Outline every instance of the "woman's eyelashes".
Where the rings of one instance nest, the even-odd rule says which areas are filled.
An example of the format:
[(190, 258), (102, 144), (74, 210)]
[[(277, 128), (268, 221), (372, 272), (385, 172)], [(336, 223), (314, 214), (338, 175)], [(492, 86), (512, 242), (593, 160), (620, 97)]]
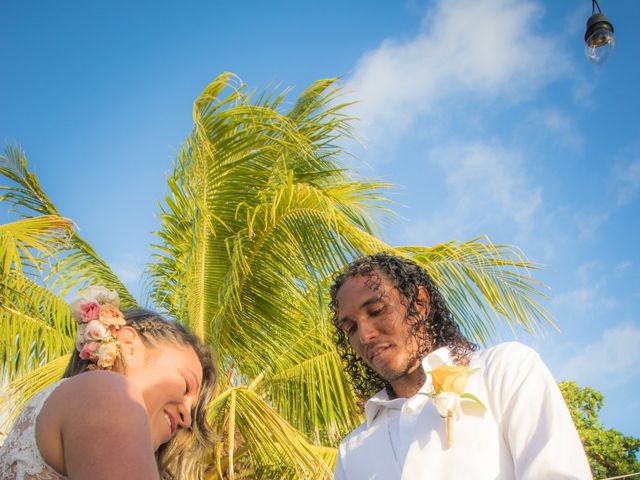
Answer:
[(187, 396), (191, 393), (191, 388), (189, 384), (189, 382), (185, 377), (185, 391), (184, 395)]

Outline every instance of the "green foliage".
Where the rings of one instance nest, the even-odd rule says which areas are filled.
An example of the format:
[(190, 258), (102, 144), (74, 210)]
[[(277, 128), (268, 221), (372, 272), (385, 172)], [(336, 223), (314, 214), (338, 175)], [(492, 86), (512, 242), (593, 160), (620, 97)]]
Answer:
[[(27, 220), (19, 221), (10, 224), (12, 230), (19, 225), (37, 222), (41, 224), (52, 219), (61, 219), (65, 224), (65, 237), (49, 236), (47, 248), (56, 250), (44, 253), (40, 247), (33, 248), (43, 254), (49, 262), (44, 269), (38, 269), (38, 279), (48, 281), (51, 287), (56, 289), (61, 297), (78, 285), (100, 284), (118, 291), (123, 307), (131, 307), (136, 305), (134, 298), (107, 264), (93, 249), (72, 227), (71, 221), (63, 218), (41, 187), (35, 174), (29, 171), (25, 154), (16, 146), (7, 146), (4, 155), (0, 155), (0, 175), (10, 182), (6, 185), (0, 185), (0, 200)], [(15, 268), (20, 272), (20, 266), (16, 263)], [(32, 230), (34, 225), (28, 225)]]
[(559, 385), (583, 444), (589, 461), (594, 478), (601, 479), (640, 472), (640, 463), (636, 457), (640, 449), (640, 439), (624, 435), (613, 429), (607, 429), (598, 423), (598, 416), (605, 400), (601, 393), (588, 387), (582, 388), (572, 381), (563, 381)]
[[(550, 321), (540, 303), (542, 286), (531, 277), (532, 264), (515, 247), (492, 244), (486, 237), (432, 246), (392, 247), (376, 237), (377, 225), (390, 217), (384, 183), (358, 177), (342, 165), (343, 147), (350, 135), (350, 123), (335, 78), (314, 82), (293, 102), (285, 101), (287, 90), (254, 97), (234, 75), (222, 73), (195, 101), (193, 112), (194, 128), (178, 155), (160, 211), (161, 222), (147, 274), (149, 303), (188, 325), (214, 348), (221, 376), (209, 414), (220, 439), (207, 455), (206, 478), (330, 478), (338, 440), (361, 421), (354, 394), (335, 349), (327, 306), (328, 285), (334, 272), (356, 255), (386, 251), (416, 259), (437, 281), (467, 336), (481, 343), (488, 342), (498, 321), (532, 333)], [(31, 395), (58, 377), (73, 346), (74, 325), (62, 298), (70, 289), (99, 283), (119, 292), (124, 307), (137, 303), (111, 269), (62, 217), (28, 168), (24, 152), (10, 146), (0, 158), (0, 175), (8, 181), (0, 200), (18, 211), (25, 220), (0, 226), (0, 244), (7, 252), (0, 260), (0, 375), (12, 383), (0, 397), (0, 419), (6, 412), (8, 420)]]

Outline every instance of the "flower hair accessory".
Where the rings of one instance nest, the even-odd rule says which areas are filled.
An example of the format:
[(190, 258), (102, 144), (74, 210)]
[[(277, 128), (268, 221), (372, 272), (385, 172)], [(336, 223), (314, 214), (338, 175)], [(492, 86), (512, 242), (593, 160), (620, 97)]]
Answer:
[(70, 304), (72, 315), (78, 324), (75, 341), (75, 345), (81, 359), (95, 363), (96, 367), (102, 369), (111, 369), (119, 353), (119, 348), (115, 333), (126, 324), (123, 314), (118, 308), (120, 301), (117, 293), (102, 286), (92, 286), (80, 292), (80, 296)]

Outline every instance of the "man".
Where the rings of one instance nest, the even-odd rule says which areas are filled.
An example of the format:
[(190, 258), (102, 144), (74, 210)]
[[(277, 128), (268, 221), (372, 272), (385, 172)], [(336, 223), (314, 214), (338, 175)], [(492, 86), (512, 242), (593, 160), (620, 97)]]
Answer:
[(383, 254), (355, 259), (335, 280), (331, 290), (331, 306), (337, 333), (337, 346), (357, 394), (363, 399), (369, 398), (365, 405), (365, 423), (348, 435), (340, 444), (335, 474), (335, 480), (372, 479), (591, 479), (590, 469), (579, 438), (555, 381), (536, 353), (527, 347), (514, 342), (501, 344), (481, 351), (463, 336), (442, 296), (424, 270), (411, 260)]

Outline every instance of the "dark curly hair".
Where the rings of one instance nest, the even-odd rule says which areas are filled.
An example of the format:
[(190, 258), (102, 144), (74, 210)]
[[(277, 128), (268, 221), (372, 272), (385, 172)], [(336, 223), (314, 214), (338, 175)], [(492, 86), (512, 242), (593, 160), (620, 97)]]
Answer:
[[(381, 283), (380, 274), (389, 279), (400, 294), (402, 304), (407, 308), (407, 321), (411, 327), (411, 333), (419, 344), (415, 359), (422, 359), (433, 350), (445, 346), (449, 348), (451, 356), (457, 364), (468, 365), (470, 354), (479, 348), (464, 337), (446, 304), (444, 298), (429, 275), (418, 265), (410, 259), (383, 253), (362, 257), (350, 262), (334, 280), (330, 292), (330, 308), (332, 312), (332, 323), (336, 327), (334, 334), (338, 352), (343, 362), (357, 396), (361, 402), (369, 398), (378, 391), (384, 388), (393, 396), (393, 391), (389, 382), (382, 378), (358, 356), (351, 346), (348, 335), (339, 325), (337, 294), (347, 279), (358, 276), (367, 277), (367, 285), (375, 291)], [(424, 286), (430, 297), (430, 307), (426, 316), (420, 314), (417, 307), (417, 301), (420, 286)]]

